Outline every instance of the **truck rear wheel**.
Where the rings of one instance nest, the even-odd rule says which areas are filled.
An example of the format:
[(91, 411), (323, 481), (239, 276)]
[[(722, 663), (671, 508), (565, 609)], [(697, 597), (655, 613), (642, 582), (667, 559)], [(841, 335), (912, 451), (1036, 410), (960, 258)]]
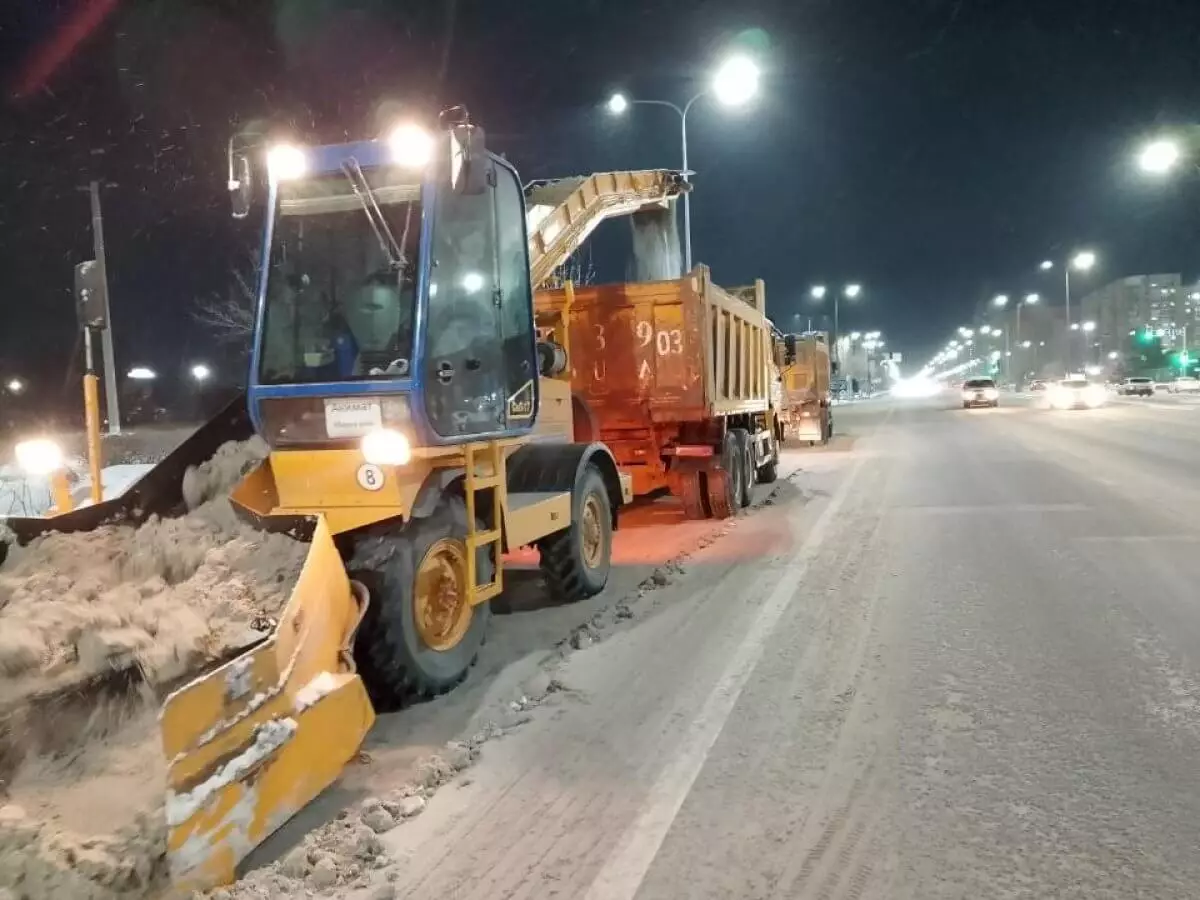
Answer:
[[(465, 504), (459, 497), (445, 497), (430, 517), (410, 521), (398, 533), (365, 538), (358, 543), (349, 564), (350, 577), (366, 586), (371, 596), (367, 611), (356, 637), (355, 657), (372, 701), (382, 709), (395, 708), (415, 700), (427, 699), (451, 690), (464, 680), (485, 639), (491, 610), (487, 603), (471, 607), (467, 596), (466, 549), (467, 521)], [(491, 580), (494, 566), (487, 550), (477, 552), (477, 578), (483, 583)]]
[(553, 595), (561, 602), (574, 603), (599, 593), (606, 585), (610, 570), (613, 527), (611, 503), (602, 475), (594, 465), (587, 465), (572, 491), (572, 516), (570, 526), (543, 539), (538, 543), (541, 570)]
[(735, 437), (739, 447), (742, 470), (740, 481), (740, 489), (738, 499), (740, 507), (745, 508), (749, 507), (753, 500), (753, 487), (757, 470), (754, 461), (754, 453), (749, 432), (744, 429), (732, 429), (732, 433)]
[(741, 491), (741, 479), (744, 473), (741, 450), (733, 430), (725, 432), (720, 458), (720, 468), (711, 469), (707, 476), (707, 494), (713, 518), (726, 519), (733, 517), (737, 513)]
[(709, 518), (710, 514), (705, 504), (705, 490), (701, 472), (687, 472), (679, 476), (680, 499), (684, 512), (685, 518), (692, 520), (701, 520)]

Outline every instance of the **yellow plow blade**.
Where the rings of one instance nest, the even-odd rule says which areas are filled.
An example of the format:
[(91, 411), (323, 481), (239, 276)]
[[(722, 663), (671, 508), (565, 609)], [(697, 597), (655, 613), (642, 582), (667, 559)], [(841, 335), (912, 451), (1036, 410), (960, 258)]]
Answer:
[(161, 714), (162, 745), (168, 764), (167, 800), (168, 854), (174, 886), (189, 892), (233, 882), (239, 861), (337, 779), (347, 763), (354, 759), (375, 715), (351, 657), (354, 634), (366, 609), (366, 592), (349, 581), (327, 524), (321, 518), (314, 529), (310, 551), (294, 590), (272, 635), (266, 641), (168, 696)]

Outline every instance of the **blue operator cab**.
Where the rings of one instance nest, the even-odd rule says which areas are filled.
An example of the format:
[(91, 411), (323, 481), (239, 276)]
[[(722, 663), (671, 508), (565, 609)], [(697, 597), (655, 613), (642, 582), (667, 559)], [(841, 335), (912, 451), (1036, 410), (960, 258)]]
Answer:
[[(538, 369), (523, 190), (514, 168), (484, 148), (483, 132), (459, 108), (443, 114), (437, 133), (406, 124), (380, 140), (321, 146), (276, 145), (266, 149), (267, 202), (248, 395), (250, 414), (256, 429), (275, 450), (356, 445), (364, 435), (380, 431), (402, 435), (416, 447), (433, 447), (524, 435), (532, 429), (538, 407)], [(231, 156), (231, 190), (243, 216), (250, 204), (249, 164)]]

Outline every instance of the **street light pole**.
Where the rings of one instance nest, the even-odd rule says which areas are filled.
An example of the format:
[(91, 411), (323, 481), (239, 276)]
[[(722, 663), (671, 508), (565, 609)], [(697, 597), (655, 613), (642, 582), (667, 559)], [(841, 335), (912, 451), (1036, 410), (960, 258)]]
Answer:
[(99, 181), (92, 180), (87, 189), (89, 191), (95, 260), (100, 270), (100, 276), (105, 286), (105, 308), (104, 312), (105, 326), (101, 333), (103, 359), (105, 371), (105, 383), (106, 405), (108, 416), (108, 434), (118, 436), (121, 432), (120, 416), (113, 336), (113, 323), (108, 303), (106, 258), (105, 251)]
[[(710, 94), (715, 94), (719, 102), (733, 106), (745, 104), (758, 90), (759, 68), (749, 59), (743, 56), (734, 56), (727, 60), (716, 72), (710, 85), (693, 96), (682, 107), (670, 101), (641, 99), (628, 99), (622, 94), (613, 94), (608, 103), (609, 112), (619, 115), (624, 112), (630, 104), (661, 106), (673, 110), (680, 118), (681, 153), (682, 173), (685, 180), (690, 182), (687, 124), (689, 113), (697, 101)], [(683, 200), (684, 206), (684, 273), (691, 271), (693, 265), (690, 217), (690, 192), (685, 192)]]

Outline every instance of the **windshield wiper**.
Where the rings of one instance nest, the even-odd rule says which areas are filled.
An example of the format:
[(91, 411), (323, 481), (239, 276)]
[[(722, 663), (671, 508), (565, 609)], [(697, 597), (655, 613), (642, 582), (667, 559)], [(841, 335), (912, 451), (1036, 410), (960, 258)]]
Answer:
[(356, 159), (351, 158), (344, 161), (341, 167), (362, 207), (384, 254), (388, 259), (390, 267), (395, 271), (401, 270), (405, 264), (403, 253), (379, 206), (374, 193)]

